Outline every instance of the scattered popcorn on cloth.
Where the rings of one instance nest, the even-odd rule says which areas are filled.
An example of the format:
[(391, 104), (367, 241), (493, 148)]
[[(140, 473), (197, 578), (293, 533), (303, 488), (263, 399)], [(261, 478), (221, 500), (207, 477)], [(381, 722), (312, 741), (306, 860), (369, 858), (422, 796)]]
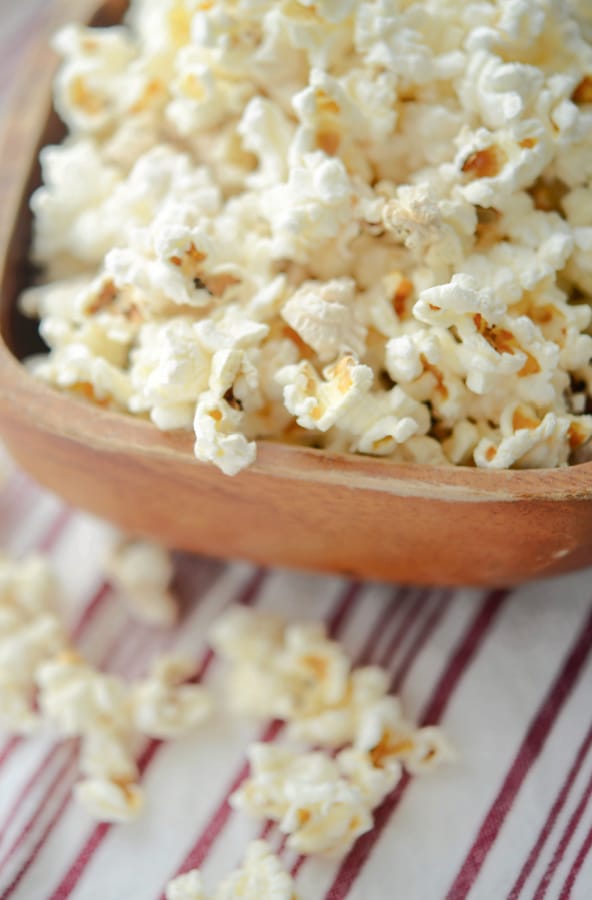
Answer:
[(247, 849), (242, 867), (225, 879), (212, 894), (205, 891), (199, 870), (192, 870), (177, 877), (166, 886), (166, 900), (239, 900), (298, 900), (292, 879), (282, 868), (279, 860), (263, 840), (251, 842)]
[[(133, 683), (96, 669), (71, 646), (53, 604), (58, 584), (47, 561), (41, 557), (30, 557), (22, 562), (0, 559), (0, 730), (24, 735), (44, 730), (58, 738), (78, 738), (80, 742), (79, 768), (83, 777), (75, 787), (75, 796), (91, 815), (102, 821), (123, 822), (136, 818), (144, 804), (136, 760), (141, 740), (147, 737), (167, 740), (180, 738), (194, 730), (211, 714), (212, 705), (207, 691), (201, 685), (187, 683), (195, 673), (195, 663), (173, 655), (156, 658), (147, 677)], [(163, 583), (161, 578), (151, 582), (152, 569), (145, 569), (142, 583), (149, 590)], [(164, 550), (150, 547), (152, 553), (160, 552), (159, 563), (168, 558)]]
[[(243, 608), (231, 610), (214, 624), (210, 637), (212, 645), (230, 666), (227, 688), (232, 711), (253, 716), (279, 719), (289, 722), (287, 737), (294, 741), (294, 746), (260, 743), (249, 748), (250, 775), (231, 797), (231, 805), (254, 817), (277, 821), (290, 849), (304, 855), (344, 856), (359, 836), (373, 827), (372, 812), (396, 786), (405, 770), (414, 775), (426, 773), (455, 758), (454, 751), (438, 727), (415, 728), (404, 718), (398, 699), (389, 695), (388, 673), (375, 665), (355, 668), (339, 644), (328, 639), (323, 628), (315, 623), (286, 624), (267, 614)], [(302, 752), (302, 743), (339, 750), (334, 757), (320, 750)]]
[[(33, 260), (43, 274), (21, 299), (23, 311), (37, 318), (49, 352), (28, 362), (36, 376), (89, 402), (151, 419), (159, 429), (193, 429), (195, 456), (233, 476), (255, 461), (257, 440), (276, 440), (415, 463), (475, 465), (486, 469), (562, 466), (585, 459), (592, 431), (592, 262), (592, 36), (589, 10), (582, 0), (514, 0), (397, 2), (392, 0), (218, 2), (214, 3), (133, 0), (122, 26), (104, 29), (67, 26), (53, 42), (62, 62), (55, 83), (55, 104), (70, 133), (62, 145), (41, 151), (43, 183), (31, 198), (34, 220)], [(130, 600), (163, 624), (175, 615), (164, 590), (151, 598), (130, 590)], [(134, 552), (129, 548), (119, 568), (134, 568)]]
[(127, 603), (132, 614), (143, 621), (154, 625), (169, 626), (174, 624), (178, 617), (178, 605), (170, 587), (173, 576), (173, 568), (170, 556), (164, 548), (152, 541), (133, 539), (123, 539), (114, 547), (106, 565), (106, 575)]

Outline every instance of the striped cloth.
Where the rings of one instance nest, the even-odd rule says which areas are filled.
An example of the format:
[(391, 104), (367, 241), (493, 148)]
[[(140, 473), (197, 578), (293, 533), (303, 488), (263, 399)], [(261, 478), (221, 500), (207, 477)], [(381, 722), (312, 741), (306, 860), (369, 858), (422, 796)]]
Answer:
[(140, 768), (148, 800), (146, 813), (137, 823), (124, 826), (96, 825), (72, 800), (78, 749), (75, 742), (54, 744), (46, 738), (6, 739), (0, 746), (0, 900), (93, 900), (157, 900), (173, 874), (198, 866), (212, 885), (237, 864), (248, 841), (263, 834), (295, 876), (303, 900), (391, 900), (552, 898), (589, 900), (592, 895), (592, 735), (590, 703), (592, 676), (592, 588), (589, 572), (511, 590), (424, 590), (287, 572), (181, 556), (177, 557), (177, 587), (185, 612), (181, 625), (167, 632), (133, 623), (102, 577), (99, 561), (111, 533), (105, 524), (67, 508), (16, 470), (7, 476), (0, 492), (0, 540), (5, 551), (18, 557), (34, 549), (49, 554), (64, 584), (63, 613), (76, 643), (95, 664), (130, 678), (143, 673), (154, 654), (175, 648), (198, 659), (200, 680), (219, 692), (222, 668), (206, 645), (207, 625), (231, 604), (245, 604), (293, 618), (322, 618), (357, 662), (375, 662), (387, 668), (409, 714), (424, 724), (440, 722), (461, 753), (458, 763), (422, 779), (404, 779), (376, 812), (375, 825), (339, 863), (298, 858), (285, 850), (277, 827), (255, 823), (228, 807), (228, 796), (248, 774), (244, 751), (253, 740), (281, 741), (281, 726), (273, 721), (260, 726), (219, 715), (193, 736), (175, 743), (148, 742), (141, 752)]
[[(96, 665), (131, 678), (143, 673), (154, 654), (175, 648), (197, 658), (202, 682), (219, 691), (222, 668), (206, 646), (207, 625), (231, 604), (247, 604), (295, 618), (322, 618), (357, 662), (376, 662), (387, 668), (410, 716), (423, 723), (441, 723), (461, 754), (457, 764), (423, 779), (404, 779), (376, 812), (375, 825), (339, 863), (299, 858), (286, 851), (276, 826), (258, 824), (231, 810), (227, 798), (247, 775), (245, 749), (254, 740), (281, 741), (281, 725), (272, 722), (258, 726), (219, 715), (193, 737), (174, 743), (147, 742), (139, 765), (149, 805), (139, 822), (126, 826), (96, 825), (72, 800), (78, 749), (75, 741), (55, 745), (46, 738), (0, 740), (0, 900), (158, 900), (168, 879), (194, 866), (202, 868), (206, 883), (213, 886), (238, 863), (249, 840), (263, 834), (295, 875), (302, 900), (465, 900), (525, 899), (588, 900), (592, 897), (592, 709), (592, 581), (590, 571), (513, 590), (488, 592), (409, 589), (216, 562), (183, 556), (177, 558), (177, 587), (186, 611), (181, 626), (164, 633), (132, 622), (100, 574), (100, 558), (109, 532), (104, 524), (64, 507), (57, 498), (39, 490), (20, 472), (7, 469), (0, 490), (0, 539), (3, 550), (19, 557), (34, 549), (50, 555), (63, 583), (63, 613), (77, 645)], [(38, 0), (0, 1), (0, 113), (4, 90), (23, 50), (51, 4)]]

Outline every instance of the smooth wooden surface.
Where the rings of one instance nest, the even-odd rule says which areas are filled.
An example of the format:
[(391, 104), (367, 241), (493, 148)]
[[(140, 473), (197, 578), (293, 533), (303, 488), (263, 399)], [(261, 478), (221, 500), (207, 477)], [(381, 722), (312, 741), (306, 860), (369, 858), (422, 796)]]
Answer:
[[(562, 470), (489, 472), (474, 469), (419, 467), (364, 457), (350, 457), (268, 443), (260, 445), (256, 466), (232, 479), (193, 459), (191, 434), (165, 435), (146, 422), (102, 410), (57, 392), (33, 380), (16, 359), (32, 348), (33, 334), (15, 312), (16, 297), (31, 275), (26, 262), (30, 231), (28, 196), (38, 182), (37, 149), (45, 141), (60, 139), (60, 125), (49, 112), (51, 71), (55, 63), (49, 50), (40, 45), (22, 83), (0, 153), (0, 331), (0, 432), (13, 457), (38, 480), (72, 503), (107, 518), (132, 531), (157, 538), (170, 546), (219, 556), (409, 582), (445, 584), (504, 584), (564, 571), (592, 563), (592, 462)], [(116, 20), (126, 4), (113, 0), (102, 8), (101, 25)], [(69, 1), (69, 11), (86, 12), (91, 5)]]

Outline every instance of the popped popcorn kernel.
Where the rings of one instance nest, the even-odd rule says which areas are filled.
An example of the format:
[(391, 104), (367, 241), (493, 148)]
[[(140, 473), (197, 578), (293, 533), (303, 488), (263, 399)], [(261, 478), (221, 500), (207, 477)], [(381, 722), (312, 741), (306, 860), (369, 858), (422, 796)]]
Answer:
[(236, 900), (240, 898), (247, 900), (298, 900), (291, 877), (282, 869), (280, 861), (273, 853), (265, 841), (260, 840), (251, 842), (247, 848), (242, 866), (225, 878), (212, 895), (206, 892), (199, 870), (192, 870), (173, 879), (166, 887), (166, 900), (223, 900)]
[[(337, 453), (359, 453), (425, 465), (562, 466), (577, 462), (590, 437), (584, 409), (590, 406), (592, 343), (584, 313), (592, 308), (592, 137), (592, 32), (582, 3), (543, 3), (395, 3), (390, 0), (217, 2), (131, 0), (125, 26), (103, 29), (67, 26), (53, 40), (62, 61), (54, 86), (55, 104), (70, 133), (61, 145), (41, 151), (43, 185), (33, 194), (33, 262), (42, 268), (41, 283), (22, 294), (25, 314), (38, 317), (48, 353), (27, 363), (35, 376), (81, 400), (122, 413), (148, 417), (160, 430), (194, 430), (194, 456), (232, 476), (255, 463), (258, 440), (298, 443)], [(513, 402), (536, 411), (537, 427), (509, 429)], [(174, 607), (154, 594), (151, 616), (173, 619)], [(569, 387), (576, 374), (586, 387), (575, 393)]]

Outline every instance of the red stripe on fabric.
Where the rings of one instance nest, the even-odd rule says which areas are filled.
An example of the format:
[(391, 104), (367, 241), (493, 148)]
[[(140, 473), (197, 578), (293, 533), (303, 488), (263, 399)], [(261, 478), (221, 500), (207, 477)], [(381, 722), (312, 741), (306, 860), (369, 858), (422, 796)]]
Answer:
[(565, 781), (560, 790), (536, 841), (529, 854), (509, 895), (507, 900), (517, 900), (537, 861), (551, 833), (557, 819), (567, 800), (572, 787), (592, 744), (592, 725), (583, 739)]
[(559, 900), (571, 900), (573, 889), (581, 869), (589, 854), (592, 847), (592, 828), (590, 828), (573, 863), (558, 899)]
[(0, 900), (7, 900), (16, 889), (29, 869), (33, 864), (38, 854), (48, 838), (56, 823), (60, 818), (70, 798), (71, 790), (71, 785), (69, 785), (56, 811), (50, 820), (48, 824), (33, 847), (29, 855), (20, 868), (11, 882), (0, 896)]
[[(240, 768), (230, 783), (221, 801), (202, 831), (181, 865), (175, 874), (181, 874), (201, 865), (223, 830), (232, 812), (232, 808), (229, 801), (231, 796), (239, 787), (249, 774), (249, 763), (245, 758)], [(360, 585), (356, 581), (347, 587), (328, 623), (328, 633), (331, 637), (335, 637), (345, 625), (360, 590)], [(281, 732), (284, 726), (284, 722), (274, 721), (268, 724), (256, 741), (265, 743), (273, 741)]]
[[(479, 651), (490, 629), (500, 612), (508, 596), (508, 591), (498, 590), (488, 595), (458, 643), (443, 672), (420, 719), (420, 724), (436, 724), (442, 717), (458, 685)], [(395, 789), (374, 812), (374, 828), (360, 838), (344, 859), (326, 896), (326, 900), (343, 900), (356, 880), (394, 812), (399, 804), (411, 779), (406, 773)]]
[(0, 753), (0, 769), (12, 754), (18, 745), (22, 742), (22, 738), (18, 737), (13, 737), (8, 740), (5, 744)]
[(0, 832), (0, 845), (2, 844), (10, 827), (12, 820), (30, 792), (35, 786), (40, 778), (45, 772), (55, 757), (60, 754), (63, 744), (55, 744), (43, 759), (42, 763), (31, 775), (24, 784), (15, 800), (13, 802), (6, 816)]
[(412, 642), (391, 679), (390, 689), (391, 693), (398, 693), (413, 663), (438, 626), (451, 605), (452, 595), (447, 593), (436, 602), (434, 608), (428, 616)]
[[(62, 782), (62, 780), (77, 758), (77, 746), (69, 746), (65, 757), (49, 785), (45, 795), (43, 799), (38, 806), (35, 812), (7, 850), (0, 861), (0, 871), (2, 871), (4, 866), (8, 863), (18, 849), (31, 833), (34, 827)], [(62, 749), (64, 745), (62, 744), (58, 749)]]
[(570, 650), (532, 722), (499, 791), (482, 824), (476, 838), (447, 895), (447, 900), (464, 900), (475, 882), (521, 787), (532, 766), (538, 758), (557, 718), (574, 687), (592, 648), (592, 609), (583, 628)]
[(93, 621), (103, 603), (111, 592), (111, 587), (108, 582), (103, 582), (84, 609), (78, 620), (73, 627), (71, 633), (71, 639), (75, 641), (79, 640)]
[[(48, 900), (64, 900), (70, 896), (98, 848), (109, 832), (111, 827), (110, 823), (102, 823), (94, 828), (78, 855), (65, 874), (54, 892)], [(258, 569), (249, 580), (235, 602), (241, 605), (251, 606), (255, 603), (268, 571), (264, 569)], [(151, 763), (162, 743), (156, 740), (149, 743), (137, 764), (142, 775)], [(211, 664), (214, 654), (208, 647), (202, 663), (193, 681), (201, 680)]]
[(401, 626), (397, 629), (388, 644), (385, 650), (380, 656), (377, 664), (386, 669), (392, 661), (396, 653), (425, 606), (428, 594), (428, 591), (422, 591), (418, 597), (409, 597), (409, 608), (404, 616)]
[[(227, 788), (222, 801), (208, 821), (197, 840), (184, 860), (182, 865), (177, 874), (199, 867), (208, 855), (212, 847), (220, 835), (232, 813), (232, 808), (229, 801), (232, 794), (238, 789), (249, 773), (249, 763), (245, 760)], [(283, 729), (283, 722), (275, 721), (270, 723), (258, 738), (258, 742), (264, 743), (273, 742)]]
[(55, 545), (61, 537), (66, 527), (73, 517), (72, 511), (67, 507), (63, 507), (56, 516), (47, 532), (37, 545), (37, 550), (42, 553), (48, 553)]
[(546, 869), (536, 890), (533, 900), (543, 900), (558, 867), (562, 861), (566, 850), (570, 843), (586, 809), (592, 793), (592, 775), (587, 784), (584, 792), (580, 800), (568, 822), (558, 845), (553, 856)]

